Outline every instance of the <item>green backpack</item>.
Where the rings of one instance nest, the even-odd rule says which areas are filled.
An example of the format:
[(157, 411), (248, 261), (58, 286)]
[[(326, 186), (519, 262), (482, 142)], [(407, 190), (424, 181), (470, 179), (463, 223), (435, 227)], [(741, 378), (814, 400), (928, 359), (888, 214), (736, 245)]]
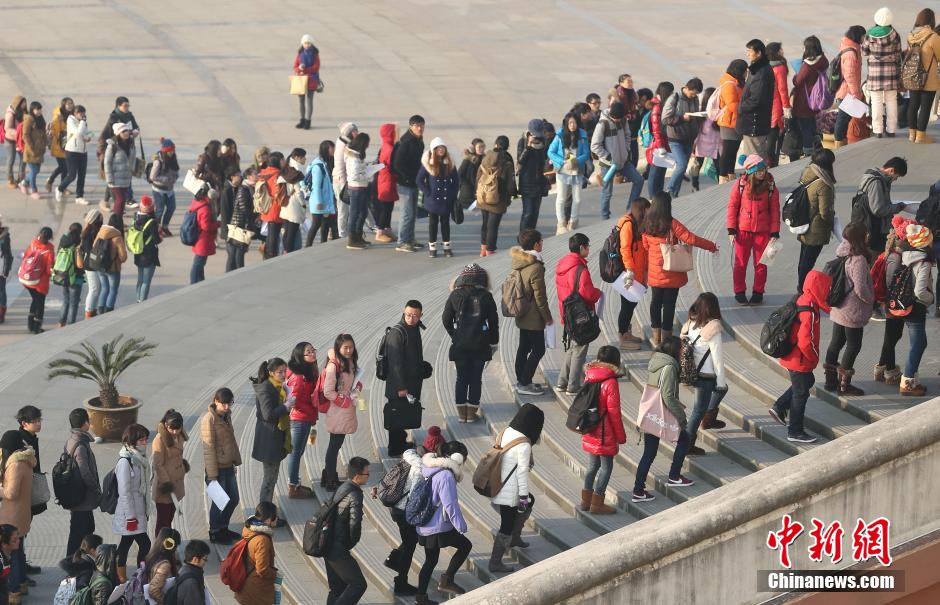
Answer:
[(127, 231), (126, 243), (129, 251), (136, 255), (142, 254), (146, 245), (152, 241), (152, 237), (145, 242), (144, 237), (144, 233), (147, 229), (154, 219), (150, 219), (144, 224), (143, 229), (137, 229), (135, 225), (130, 226)]
[(76, 592), (69, 602), (69, 605), (93, 605), (93, 599), (92, 591), (94, 587), (104, 584), (110, 584), (110, 580), (104, 576), (99, 575), (92, 580), (89, 584)]
[(52, 280), (55, 285), (73, 285), (75, 281), (76, 270), (75, 259), (75, 246), (60, 247), (56, 254), (54, 263)]

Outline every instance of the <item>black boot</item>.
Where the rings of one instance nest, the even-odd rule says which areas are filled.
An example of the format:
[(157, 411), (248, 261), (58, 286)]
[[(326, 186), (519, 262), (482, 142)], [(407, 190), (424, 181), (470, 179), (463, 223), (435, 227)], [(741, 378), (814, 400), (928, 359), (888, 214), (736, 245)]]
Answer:
[(34, 315), (29, 313), (27, 322), (28, 326), (28, 331), (31, 333), (35, 333), (34, 324)]
[(412, 596), (417, 595), (418, 588), (408, 583), (407, 576), (397, 576), (394, 578), (393, 591), (394, 595), (399, 596)]
[(838, 372), (839, 368), (837, 365), (824, 364), (824, 374), (825, 378), (824, 389), (831, 392), (835, 392), (839, 390), (839, 376)]
[(706, 453), (704, 449), (696, 446), (697, 435), (692, 438), (689, 444), (687, 455), (703, 455)]

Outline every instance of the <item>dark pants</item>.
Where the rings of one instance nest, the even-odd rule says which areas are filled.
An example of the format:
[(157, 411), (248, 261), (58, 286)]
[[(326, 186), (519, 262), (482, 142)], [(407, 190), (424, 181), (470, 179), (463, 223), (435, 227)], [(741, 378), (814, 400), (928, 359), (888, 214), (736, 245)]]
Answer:
[(805, 279), (807, 275), (814, 267), (823, 247), (811, 245), (801, 244), (800, 253), (798, 264), (798, 286), (797, 291), (802, 292)]
[(267, 259), (278, 257), (280, 250), (280, 240), (282, 225), (279, 223), (273, 221), (268, 223), (267, 228), (268, 228), (265, 246), (264, 258)]
[(355, 605), (365, 593), (368, 585), (358, 563), (349, 553), (346, 552), (339, 556), (330, 556), (325, 558), (326, 568), (329, 590), (327, 605)]
[(808, 399), (810, 390), (816, 381), (813, 372), (797, 372), (790, 370), (789, 374), (792, 385), (778, 398), (773, 406), (781, 416), (788, 415), (788, 436), (796, 436), (804, 432), (803, 422), (806, 403)]
[(687, 431), (691, 439), (695, 439), (700, 426), (706, 411), (715, 408), (723, 395), (716, 398), (716, 378), (700, 376), (699, 380), (695, 382), (695, 399), (692, 411), (688, 418)]
[(347, 236), (350, 235), (362, 236), (364, 225), (368, 211), (368, 204), (369, 190), (365, 187), (348, 187), (350, 198), (349, 213), (346, 228)]
[(125, 205), (131, 201), (131, 191), (130, 187), (109, 187), (108, 190), (110, 191), (114, 201), (112, 208), (113, 213), (119, 215), (123, 215), (125, 207)]
[(84, 537), (95, 532), (95, 528), (94, 511), (80, 511), (72, 510), (70, 513), (70, 523), (67, 544), (66, 556), (70, 556), (78, 550)]
[(817, 134), (815, 117), (799, 117), (795, 119), (800, 133), (804, 155), (810, 155), (815, 147)]
[(392, 213), (393, 211), (394, 203), (378, 201), (373, 204), (373, 215), (376, 227), (379, 229), (390, 229)]
[[(826, 363), (833, 366), (838, 365), (845, 370), (850, 370), (854, 369), (854, 363), (861, 349), (863, 336), (863, 328), (853, 328), (842, 326), (833, 322), (832, 336), (827, 350), (825, 359)], [(838, 358), (839, 353), (845, 347), (840, 365)]]
[(311, 228), (308, 232), (305, 244), (306, 247), (312, 246), (317, 232), (320, 232), (320, 243), (325, 243), (331, 233), (334, 240), (338, 237), (336, 215), (332, 215), (312, 214)]
[(835, 123), (833, 136), (835, 141), (846, 141), (847, 137), (847, 133), (851, 118), (849, 114), (840, 109), (837, 114)]
[(480, 244), (486, 246), (487, 251), (494, 252), (497, 248), (497, 243), (499, 224), (504, 214), (492, 213), (482, 209), (481, 237)]
[(652, 293), (650, 305), (651, 327), (669, 331), (673, 330), (673, 322), (679, 289), (677, 288), (660, 288), (655, 286), (651, 288)]
[(58, 190), (63, 192), (71, 183), (77, 179), (76, 192), (76, 197), (80, 198), (84, 197), (84, 188), (87, 166), (87, 153), (67, 152), (65, 160), (67, 169), (67, 173), (60, 182)]
[(226, 244), (227, 255), (226, 272), (245, 267), (244, 266), (244, 259), (248, 246), (240, 243), (234, 243), (229, 240)]
[(175, 515), (176, 509), (175, 505), (171, 502), (169, 503), (155, 503), (156, 513), (156, 519), (154, 533), (155, 536), (159, 535), (160, 530), (165, 527), (172, 527), (172, 522)]
[(203, 281), (205, 278), (205, 268), (208, 256), (194, 255), (190, 275), (190, 283), (193, 284)]
[(327, 472), (328, 476), (330, 476), (337, 473), (337, 461), (339, 452), (344, 442), (346, 435), (344, 434), (336, 434), (330, 433), (328, 446), (325, 456), (324, 470)]
[(779, 163), (780, 151), (782, 140), (782, 129), (780, 128), (772, 127), (768, 134), (767, 145), (767, 153), (770, 167), (772, 168), (777, 167)]
[(725, 176), (734, 175), (737, 158), (737, 152), (741, 144), (741, 140), (731, 140), (723, 139), (720, 153), (718, 171), (719, 176)]
[[(909, 128), (919, 131), (925, 131), (928, 125), (930, 114), (932, 109), (936, 91), (926, 91), (912, 90), (910, 93), (910, 100), (907, 111), (908, 121)], [(932, 69), (937, 69), (936, 64)]]
[(517, 506), (499, 505), (500, 520), (499, 533), (506, 535), (511, 535), (514, 529), (516, 518), (519, 513)]
[(649, 167), (649, 175), (647, 181), (649, 196), (651, 197), (664, 191), (666, 171), (666, 168), (653, 165)]
[[(436, 536), (437, 543), (441, 546), (454, 547), (456, 550), (445, 572), (452, 579), (460, 569), (472, 549), (472, 544), (470, 540), (452, 528), (449, 532)], [(425, 546), (425, 561), (419, 574), (418, 594), (426, 595), (428, 586), (440, 556), (440, 548), (430, 548)]]
[(137, 565), (143, 562), (151, 547), (151, 542), (146, 531), (135, 534), (122, 536), (117, 549), (117, 566), (126, 566), (129, 552), (132, 544), (136, 542), (138, 547), (137, 556)]
[[(230, 499), (224, 509), (220, 509), (213, 503), (211, 503), (209, 513), (209, 528), (210, 534), (227, 529), (231, 518), (239, 503), (239, 495), (237, 483), (235, 466), (226, 468), (219, 468), (217, 480), (220, 485)], [(206, 484), (210, 483), (207, 477)]]
[(621, 303), (618, 319), (618, 331), (622, 334), (630, 331), (634, 311), (638, 303), (629, 300), (622, 296), (620, 297)]
[(875, 231), (870, 233), (868, 245), (873, 254), (873, 258), (875, 258), (885, 250), (887, 241), (887, 232), (880, 232), (880, 225), (878, 225), (876, 220)]
[(48, 183), (53, 183), (57, 177), (65, 178), (68, 173), (66, 158), (61, 158), (53, 156), (53, 158), (56, 162), (57, 165), (55, 169), (50, 175), (47, 180)]
[(545, 336), (543, 330), (530, 330), (520, 329), (519, 340), (515, 361), (515, 372), (518, 384), (525, 386), (530, 384), (541, 360), (545, 353)]
[(388, 454), (391, 456), (400, 456), (407, 448), (407, 431), (404, 429), (388, 429), (389, 440), (388, 449)]
[(397, 577), (401, 578), (401, 582), (407, 581), (408, 574), (411, 566), (418, 539), (416, 528), (405, 520), (405, 512), (393, 506), (390, 510), (391, 516), (398, 528), (401, 541), (397, 549), (399, 556), (399, 565), (397, 570)]
[(31, 299), (31, 303), (29, 309), (29, 315), (35, 318), (40, 326), (43, 320), (44, 314), (46, 295), (39, 292), (33, 288), (26, 288), (30, 295)]
[(469, 404), (474, 406), (478, 406), (480, 402), (482, 386), (482, 375), (485, 363), (484, 361), (472, 359), (470, 360), (463, 360), (455, 362), (457, 373), (455, 389), (455, 403), (458, 405)]
[[(634, 493), (645, 491), (645, 482), (650, 468), (656, 456), (660, 439), (656, 436), (644, 433), (644, 451), (637, 468), (636, 478), (634, 488)], [(669, 479), (678, 479), (680, 475), (689, 442), (689, 435), (684, 431), (680, 431), (669, 473)]]
[(520, 223), (520, 231), (527, 229), (536, 229), (539, 215), (542, 196), (539, 192), (522, 196), (523, 208)]
[(286, 220), (283, 225), (284, 226), (283, 239), (283, 247), (286, 254), (294, 251), (299, 248), (297, 247), (300, 224), (298, 223), (294, 223)]
[(443, 242), (450, 242), (450, 214), (440, 214), (429, 213), (429, 243), (433, 244), (436, 243), (438, 234), (438, 226), (440, 225), (441, 238)]
[(879, 365), (883, 365), (888, 369), (894, 369), (897, 367), (895, 353), (896, 346), (903, 333), (905, 322), (903, 318), (893, 317), (889, 315), (886, 317), (882, 348), (879, 360)]

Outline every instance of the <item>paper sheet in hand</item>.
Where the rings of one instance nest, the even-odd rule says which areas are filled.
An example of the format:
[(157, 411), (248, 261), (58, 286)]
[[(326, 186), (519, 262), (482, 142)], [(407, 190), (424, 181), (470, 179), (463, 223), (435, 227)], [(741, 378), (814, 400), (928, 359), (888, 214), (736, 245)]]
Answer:
[(902, 212), (914, 214), (918, 211), (921, 201), (893, 201), (892, 203), (896, 205), (904, 204), (906, 206)]
[(481, 211), (477, 205), (477, 203), (475, 199), (470, 206), (466, 209), (465, 213), (473, 214), (477, 214), (481, 212)]
[(611, 285), (611, 287), (622, 296), (631, 302), (639, 302), (643, 297), (647, 289), (644, 285), (636, 281), (633, 282), (629, 288), (625, 288), (623, 284), (626, 274), (625, 270)]
[(206, 490), (207, 494), (215, 505), (215, 506), (221, 510), (225, 508), (231, 499), (216, 479), (207, 484)]
[(556, 337), (555, 328), (554, 324), (552, 325), (547, 325), (544, 330), (545, 338), (545, 345), (547, 349), (552, 349), (556, 348)]
[(366, 175), (369, 179), (376, 174), (385, 167), (384, 163), (377, 163), (375, 164), (371, 164), (366, 167)]
[(602, 292), (598, 301), (595, 306), (595, 312), (598, 317), (602, 319), (603, 315), (603, 311), (605, 303), (605, 296), (603, 292)]
[(687, 112), (683, 115), (686, 115), (692, 117), (706, 117), (708, 112), (704, 111), (700, 111), (698, 112)]
[(779, 239), (774, 239), (766, 246), (760, 258), (759, 263), (769, 267), (773, 265), (774, 260), (779, 252), (782, 248), (782, 245)]
[(868, 105), (863, 101), (849, 94), (845, 98), (839, 105), (839, 109), (853, 117), (858, 118), (865, 116), (868, 111)]
[(841, 243), (843, 240), (842, 233), (844, 229), (844, 226), (841, 220), (838, 216), (835, 216), (833, 223), (833, 234), (836, 238), (837, 241)]
[(128, 582), (125, 582), (114, 587), (111, 594), (108, 599), (108, 604), (116, 603), (123, 597), (126, 591)]

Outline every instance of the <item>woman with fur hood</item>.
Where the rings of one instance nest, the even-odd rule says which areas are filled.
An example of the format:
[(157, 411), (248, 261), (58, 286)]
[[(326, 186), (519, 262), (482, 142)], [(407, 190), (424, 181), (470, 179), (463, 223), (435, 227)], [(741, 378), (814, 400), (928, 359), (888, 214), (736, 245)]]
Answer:
[(619, 350), (612, 346), (602, 346), (598, 351), (596, 360), (585, 364), (585, 383), (601, 383), (598, 401), (598, 411), (601, 415), (601, 421), (589, 432), (582, 435), (582, 448), (588, 455), (589, 463), (581, 493), (581, 510), (589, 511), (593, 514), (612, 514), (617, 510), (604, 504), (605, 493), (613, 468), (613, 460), (619, 450), (619, 445), (627, 442), (622, 419), (618, 378), (623, 375), (620, 365), (621, 360)]
[(459, 188), (459, 176), (443, 139), (438, 137), (432, 140), (429, 150), (423, 155), (421, 168), (419, 169), (416, 181), (418, 187), (424, 195), (424, 205), (429, 215), (429, 256), (433, 258), (437, 257), (437, 244), (438, 224), (440, 227), (444, 256), (453, 257), (450, 238), (450, 215), (456, 201)]
[(2, 494), (3, 498), (0, 502), (0, 524), (10, 524), (17, 528), (21, 540), (19, 548), (11, 553), (12, 565), (7, 581), (11, 603), (19, 603), (21, 589), (25, 587), (27, 581), (25, 552), (23, 542), (31, 528), (31, 495), (34, 470), (37, 464), (35, 450), (24, 442), (17, 431), (7, 431), (0, 440), (0, 448), (3, 460), (0, 472), (2, 476)]
[(183, 416), (173, 408), (166, 412), (158, 425), (152, 448), (153, 483), (152, 494), (157, 512), (155, 534), (165, 527), (171, 527), (176, 510), (173, 497), (180, 502), (185, 495), (185, 475), (189, 470), (189, 463), (183, 457), (184, 442), (189, 439), (183, 427)]
[(446, 570), (441, 576), (437, 587), (439, 591), (458, 595), (465, 593), (464, 589), (455, 583), (454, 579), (470, 552), (472, 544), (465, 535), (469, 528), (460, 508), (457, 486), (463, 476), (463, 465), (467, 455), (467, 448), (459, 441), (450, 441), (441, 446), (440, 453), (426, 453), (422, 458), (422, 478), (431, 482), (432, 498), (431, 502), (435, 512), (429, 521), (417, 528), (418, 538), (425, 550), (425, 561), (420, 571), (416, 605), (438, 605), (427, 597), (427, 591), (434, 569), (439, 559), (441, 548), (453, 546), (456, 550)]

